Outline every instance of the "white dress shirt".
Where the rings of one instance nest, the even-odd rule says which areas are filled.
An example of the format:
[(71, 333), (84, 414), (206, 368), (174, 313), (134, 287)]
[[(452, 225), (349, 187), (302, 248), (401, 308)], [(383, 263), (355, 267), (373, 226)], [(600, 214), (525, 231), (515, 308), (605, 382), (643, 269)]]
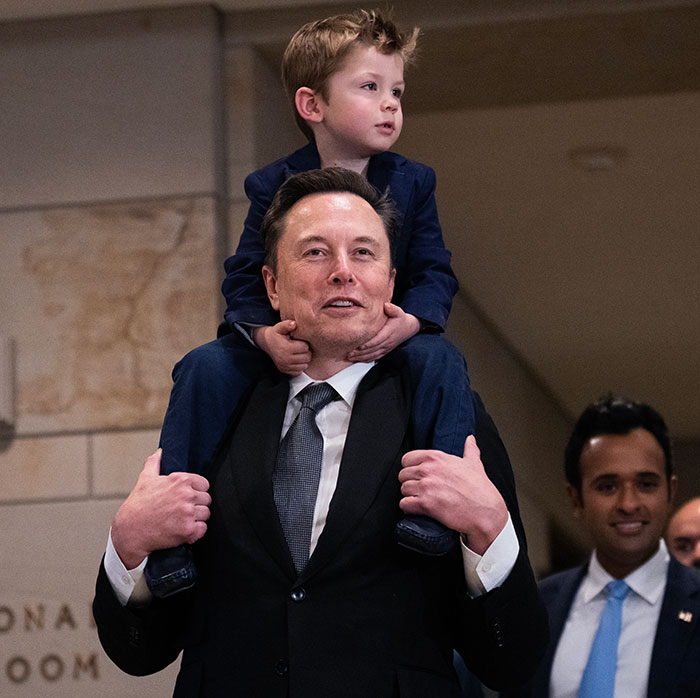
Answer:
[[(321, 474), (314, 515), (310, 552), (312, 554), (326, 522), (331, 500), (336, 488), (345, 440), (358, 387), (363, 378), (373, 366), (373, 363), (354, 363), (326, 380), (342, 398), (331, 402), (318, 412), (316, 421), (324, 442)], [(500, 585), (512, 570), (519, 551), (519, 543), (509, 514), (508, 522), (482, 557), (462, 545), (465, 575), (469, 592), (474, 598)], [(143, 576), (147, 558), (135, 569), (127, 570), (114, 549), (110, 534), (105, 557), (105, 567), (108, 578), (122, 606), (129, 602), (143, 603), (148, 601), (149, 595)], [(304, 373), (289, 379), (290, 389), (280, 440), (284, 437), (301, 408), (301, 402), (296, 396), (307, 386), (315, 381)]]
[[(654, 640), (666, 584), (669, 555), (662, 539), (658, 551), (648, 561), (624, 579), (631, 589), (623, 603), (621, 631), (618, 648), (618, 666), (615, 682), (615, 698), (644, 698), (647, 694), (648, 679)], [(554, 656), (550, 681), (550, 698), (575, 698), (599, 622), (600, 616), (607, 599), (603, 591), (605, 587), (613, 578), (601, 567), (594, 550), (587, 573), (576, 594)]]

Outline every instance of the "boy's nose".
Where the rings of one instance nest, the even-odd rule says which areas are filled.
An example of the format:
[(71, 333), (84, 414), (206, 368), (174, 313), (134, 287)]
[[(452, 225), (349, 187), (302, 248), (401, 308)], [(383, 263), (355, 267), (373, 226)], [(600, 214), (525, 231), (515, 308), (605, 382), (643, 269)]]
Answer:
[(393, 96), (389, 96), (384, 99), (383, 109), (395, 112), (398, 110), (400, 104), (399, 99)]

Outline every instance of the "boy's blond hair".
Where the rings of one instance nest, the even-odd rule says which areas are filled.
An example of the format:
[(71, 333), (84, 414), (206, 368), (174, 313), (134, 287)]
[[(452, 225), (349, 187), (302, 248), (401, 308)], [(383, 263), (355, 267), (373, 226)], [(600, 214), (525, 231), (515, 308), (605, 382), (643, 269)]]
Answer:
[(398, 53), (407, 66), (414, 57), (419, 29), (415, 27), (409, 32), (401, 33), (391, 20), (389, 15), (378, 10), (356, 10), (349, 13), (337, 15), (305, 24), (294, 34), (285, 51), (282, 62), (282, 80), (284, 88), (292, 103), (297, 124), (309, 139), (313, 139), (313, 132), (294, 107), (296, 91), (301, 87), (309, 87), (327, 100), (327, 84), (330, 76), (340, 68), (343, 60), (351, 48), (358, 44), (373, 46), (380, 52), (386, 54)]

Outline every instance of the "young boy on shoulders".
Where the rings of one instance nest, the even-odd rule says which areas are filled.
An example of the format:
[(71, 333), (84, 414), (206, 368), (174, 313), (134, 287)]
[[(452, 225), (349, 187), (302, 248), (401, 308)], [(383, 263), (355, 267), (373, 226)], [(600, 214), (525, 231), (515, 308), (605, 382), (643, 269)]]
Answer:
[[(231, 416), (270, 359), (281, 372), (295, 375), (304, 371), (311, 357), (308, 345), (294, 338), (294, 321), (281, 321), (270, 305), (261, 274), (265, 253), (258, 229), (278, 187), (294, 173), (337, 165), (363, 174), (380, 192), (388, 189), (401, 217), (394, 263), (397, 271), (393, 302), (385, 304), (386, 324), (372, 340), (354, 350), (347, 358), (354, 361), (375, 361), (394, 349), (392, 358), (408, 366), (415, 388), (412, 425), (416, 448), (433, 448), (461, 456), (466, 436), (473, 432), (473, 408), (465, 360), (455, 347), (441, 337), (458, 287), (443, 240), (435, 200), (435, 175), (431, 168), (389, 152), (403, 129), (401, 100), (404, 90), (404, 68), (414, 56), (418, 30), (403, 34), (381, 12), (360, 10), (307, 24), (294, 35), (285, 51), (282, 68), (284, 86), (294, 106), (297, 123), (310, 140), (305, 147), (247, 176), (244, 186), (251, 205), (237, 251), (225, 264), (227, 275), (222, 288), (227, 301), (222, 338), (191, 351), (173, 370), (174, 385), (161, 436), (163, 474), (181, 470), (199, 472), (211, 458)], [(192, 584), (193, 571), (186, 549), (152, 554), (145, 572), (149, 586), (155, 595), (166, 595)], [(449, 551), (457, 536), (430, 518), (406, 517), (397, 526), (397, 540), (404, 546), (425, 554), (438, 555)]]

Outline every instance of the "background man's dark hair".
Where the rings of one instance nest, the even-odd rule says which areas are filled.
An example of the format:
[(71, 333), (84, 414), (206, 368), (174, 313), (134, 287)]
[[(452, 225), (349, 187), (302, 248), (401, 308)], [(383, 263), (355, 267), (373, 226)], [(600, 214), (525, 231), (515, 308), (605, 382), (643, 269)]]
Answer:
[(661, 415), (648, 405), (617, 396), (608, 395), (587, 407), (578, 419), (565, 450), (565, 472), (567, 481), (580, 492), (581, 488), (581, 479), (580, 458), (582, 450), (589, 439), (602, 434), (617, 434), (624, 435), (637, 428), (643, 428), (654, 436), (663, 450), (666, 467), (666, 477), (669, 482), (673, 472), (671, 445), (667, 427)]
[(318, 193), (346, 192), (359, 196), (369, 203), (382, 221), (388, 238), (393, 261), (398, 215), (394, 205), (387, 192), (380, 194), (361, 174), (342, 168), (326, 168), (302, 172), (291, 177), (281, 185), (263, 219), (260, 232), (265, 246), (265, 262), (275, 273), (277, 266), (277, 248), (283, 230), (286, 215), (296, 202), (309, 195)]

